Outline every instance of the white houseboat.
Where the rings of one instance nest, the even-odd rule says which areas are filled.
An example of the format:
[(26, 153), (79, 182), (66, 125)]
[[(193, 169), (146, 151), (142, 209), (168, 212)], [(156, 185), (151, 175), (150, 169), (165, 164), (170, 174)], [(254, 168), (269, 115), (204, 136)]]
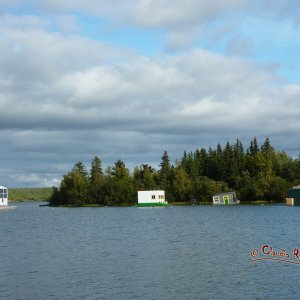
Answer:
[(138, 191), (138, 206), (168, 206), (168, 202), (165, 199), (165, 191), (163, 190), (151, 190), (147, 191)]
[(1, 186), (0, 184), (0, 207), (6, 207), (8, 204), (8, 188), (4, 186)]

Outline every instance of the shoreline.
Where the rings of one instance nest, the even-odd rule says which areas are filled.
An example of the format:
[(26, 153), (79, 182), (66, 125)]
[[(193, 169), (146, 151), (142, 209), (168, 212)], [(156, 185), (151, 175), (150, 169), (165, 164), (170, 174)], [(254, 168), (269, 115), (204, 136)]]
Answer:
[[(227, 205), (215, 205), (211, 202), (194, 203), (182, 202), (172, 202), (170, 203), (166, 206), (154, 206), (157, 207), (161, 207), (182, 206), (230, 206), (249, 205), (253, 206), (274, 205), (285, 205), (285, 203), (283, 202), (265, 201), (259, 200), (261, 201), (248, 201), (237, 204)], [(42, 204), (38, 206), (42, 207), (57, 207), (74, 208), (87, 207), (85, 208), (92, 207), (90, 208), (97, 207), (106, 207), (104, 208), (111, 207), (142, 207), (135, 203), (135, 204), (112, 205), (105, 205), (91, 204), (77, 205), (79, 206), (73, 205), (58, 205), (56, 206), (48, 204)], [(144, 206), (147, 207), (149, 206)]]

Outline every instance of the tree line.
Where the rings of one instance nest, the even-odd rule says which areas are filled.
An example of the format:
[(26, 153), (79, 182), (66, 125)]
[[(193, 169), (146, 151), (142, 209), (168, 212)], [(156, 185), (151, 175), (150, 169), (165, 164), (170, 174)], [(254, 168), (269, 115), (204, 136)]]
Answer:
[(47, 201), (51, 195), (52, 191), (51, 187), (47, 187), (49, 188), (10, 188), (9, 191), (9, 201), (21, 201), (19, 202), (26, 201)]
[(262, 145), (259, 145), (255, 137), (246, 150), (241, 141), (237, 140), (234, 144), (227, 143), (223, 148), (219, 143), (215, 149), (200, 148), (190, 152), (184, 152), (182, 158), (172, 164), (167, 151), (163, 152), (158, 170), (147, 164), (137, 165), (131, 173), (122, 160), (118, 160), (113, 166), (109, 166), (103, 172), (101, 159), (97, 156), (92, 159), (89, 173), (83, 162), (77, 162), (69, 173), (64, 175), (59, 188), (53, 188), (52, 194), (50, 198), (50, 205), (69, 205), (73, 206), (92, 205), (131, 205), (137, 203), (137, 190), (144, 190), (163, 189), (166, 193), (166, 199), (170, 202), (183, 202), (196, 203), (211, 202), (211, 196), (217, 193), (235, 190), (239, 199), (243, 202), (262, 200), (273, 202), (279, 202), (284, 201), (288, 188), (300, 183), (300, 160), (291, 158), (285, 151), (276, 152), (267, 137)]

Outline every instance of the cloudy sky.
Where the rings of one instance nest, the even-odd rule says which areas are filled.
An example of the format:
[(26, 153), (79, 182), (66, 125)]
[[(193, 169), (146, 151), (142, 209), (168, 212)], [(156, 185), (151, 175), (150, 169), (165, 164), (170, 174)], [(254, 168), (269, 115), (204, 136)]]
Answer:
[(104, 166), (111, 165), (120, 158), (131, 168), (142, 163), (148, 163), (157, 168), (164, 150), (168, 151), (172, 160), (180, 158), (184, 150), (190, 151), (202, 147), (215, 147), (217, 143), (234, 142), (238, 138), (248, 147), (250, 141), (255, 135), (260, 143), (268, 136), (277, 150), (286, 150), (289, 155), (296, 157), (299, 151), (300, 107), (300, 5), (298, 0), (109, 0), (0, 0), (0, 162), (0, 184), (12, 187), (50, 186), (58, 184), (63, 175), (79, 160), (88, 164), (96, 154), (102, 159)]

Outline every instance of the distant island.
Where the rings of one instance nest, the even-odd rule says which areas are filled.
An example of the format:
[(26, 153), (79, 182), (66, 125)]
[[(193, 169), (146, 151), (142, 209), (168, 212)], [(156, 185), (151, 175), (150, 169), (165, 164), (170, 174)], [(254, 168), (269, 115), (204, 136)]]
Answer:
[(219, 193), (235, 190), (241, 203), (256, 201), (277, 202), (283, 202), (289, 188), (300, 183), (300, 159), (294, 159), (287, 155), (285, 151), (277, 152), (271, 145), (270, 141), (267, 137), (263, 144), (259, 146), (255, 137), (246, 150), (240, 140), (231, 145), (228, 141), (223, 149), (219, 143), (215, 149), (201, 148), (189, 153), (184, 152), (182, 157), (173, 165), (166, 150), (162, 155), (158, 170), (147, 164), (143, 164), (135, 167), (132, 174), (123, 161), (119, 160), (112, 166), (107, 167), (106, 171), (102, 171), (102, 162), (97, 156), (92, 159), (89, 173), (83, 162), (77, 162), (71, 170), (62, 179), (59, 188), (53, 188), (49, 202), (51, 206), (83, 206), (90, 205), (109, 206), (134, 205), (137, 201), (137, 191), (158, 189), (165, 190), (167, 200), (172, 204), (187, 203), (199, 204), (212, 202), (211, 195)]
[(48, 187), (44, 188), (10, 188), (9, 191), (9, 201), (23, 202), (24, 201), (48, 201), (51, 196), (53, 191), (51, 187)]

